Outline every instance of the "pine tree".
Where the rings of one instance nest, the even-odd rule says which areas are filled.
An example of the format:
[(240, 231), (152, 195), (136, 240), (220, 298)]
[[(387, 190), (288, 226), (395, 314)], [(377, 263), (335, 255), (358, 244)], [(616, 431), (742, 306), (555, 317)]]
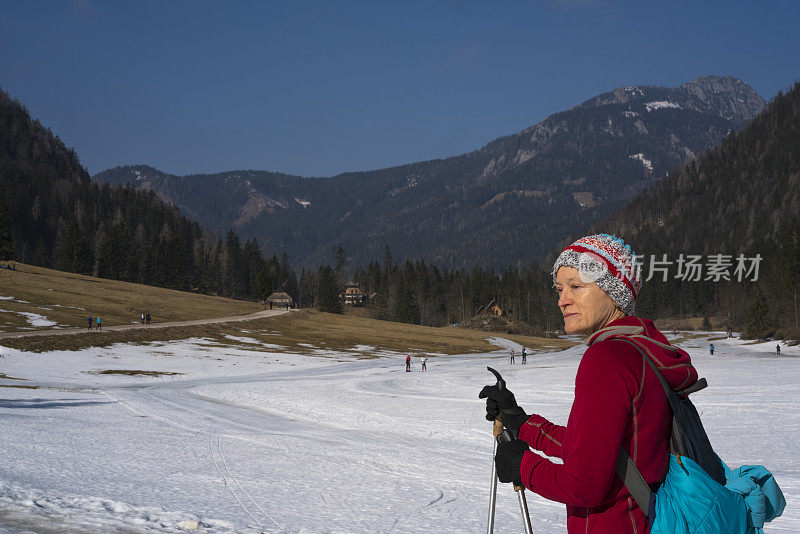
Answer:
[(762, 338), (768, 334), (769, 326), (767, 315), (769, 309), (766, 298), (760, 286), (757, 284), (750, 297), (750, 304), (748, 310), (746, 329), (746, 335), (750, 338)]
[(265, 267), (258, 271), (256, 277), (254, 297), (265, 304), (265, 310), (267, 306), (267, 301), (272, 292), (271, 280)]
[(791, 306), (793, 318), (793, 335), (800, 338), (800, 222), (795, 220), (793, 227), (783, 245), (783, 250), (782, 259), (784, 272), (783, 277), (784, 284), (791, 298)]
[(412, 283), (403, 276), (399, 278), (399, 287), (397, 293), (396, 316), (399, 322), (414, 324), (420, 324), (420, 312), (415, 289)]
[(704, 311), (703, 316), (702, 329), (706, 331), (708, 331), (712, 330), (712, 325), (707, 311)]
[(244, 296), (246, 283), (239, 238), (232, 230), (229, 230), (225, 239), (225, 246), (227, 257), (226, 273), (227, 283), (227, 295), (234, 298)]
[(317, 293), (319, 310), (325, 312), (343, 314), (343, 305), (342, 292), (337, 280), (334, 270), (328, 265), (319, 268), (318, 275), (318, 286)]
[(12, 247), (10, 231), (11, 227), (10, 215), (2, 191), (0, 191), (0, 260), (7, 260), (12, 259)]
[(67, 226), (61, 252), (61, 269), (82, 274), (88, 274), (90, 270), (90, 261), (89, 248), (83, 232), (80, 227), (77, 219), (72, 219)]
[(300, 308), (306, 308), (313, 307), (315, 304), (317, 289), (317, 282), (313, 272), (313, 271), (302, 269), (299, 287)]

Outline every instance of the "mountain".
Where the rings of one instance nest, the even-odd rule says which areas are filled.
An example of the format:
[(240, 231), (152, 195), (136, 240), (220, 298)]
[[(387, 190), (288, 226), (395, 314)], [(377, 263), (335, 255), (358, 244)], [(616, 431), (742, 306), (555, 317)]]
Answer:
[[(661, 315), (710, 313), (722, 316), (726, 326), (744, 329), (754, 336), (762, 337), (778, 331), (795, 339), (800, 338), (800, 147), (800, 82), (787, 92), (779, 94), (747, 127), (723, 140), (718, 146), (679, 168), (658, 184), (595, 226), (594, 230), (619, 234), (635, 246), (634, 250), (648, 258), (653, 255), (676, 263), (680, 254), (701, 256), (703, 264), (708, 264), (711, 255), (730, 255), (729, 280), (706, 280), (707, 272), (700, 283), (677, 279), (677, 266), (673, 264), (670, 279), (665, 283), (645, 284), (642, 296), (648, 308)], [(739, 279), (734, 270), (740, 254), (749, 259), (760, 255), (759, 271)], [(752, 261), (744, 264), (750, 270)]]
[(519, 133), (497, 139), (477, 150), (458, 156), (372, 171), (346, 173), (327, 178), (310, 178), (260, 171), (233, 171), (209, 175), (175, 176), (144, 166), (119, 167), (98, 173), (93, 179), (109, 184), (127, 184), (154, 191), (194, 220), (220, 233), (232, 228), (243, 236), (256, 238), (270, 251), (286, 251), (301, 266), (332, 262), (337, 247), (343, 247), (352, 263), (366, 264), (370, 259), (382, 258), (387, 244), (396, 259), (414, 258), (449, 267), (524, 265), (543, 257), (567, 235), (583, 230), (653, 185), (662, 176), (744, 126), (764, 107), (764, 100), (746, 83), (731, 77), (708, 76), (671, 88), (655, 86), (624, 87), (595, 97)]

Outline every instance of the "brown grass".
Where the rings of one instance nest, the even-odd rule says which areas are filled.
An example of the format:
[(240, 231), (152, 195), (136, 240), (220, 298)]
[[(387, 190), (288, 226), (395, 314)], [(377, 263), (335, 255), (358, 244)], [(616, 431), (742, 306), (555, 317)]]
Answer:
[[(0, 384), (0, 387), (14, 388), (33, 389), (38, 389), (38, 386), (34, 386), (19, 384)], [(9, 376), (4, 374), (5, 373), (0, 373), (0, 379), (19, 381), (25, 381), (25, 379), (18, 378)]]
[[(43, 315), (62, 326), (87, 327), (87, 317), (100, 315), (103, 325), (107, 326), (140, 322), (140, 313), (150, 311), (154, 322), (176, 321), (242, 315), (264, 309), (261, 304), (111, 280), (63, 272), (17, 263), (15, 271), (0, 269), (0, 296), (12, 296), (14, 300), (0, 300), (0, 309), (15, 312), (31, 312)], [(0, 331), (8, 332), (29, 329), (27, 319), (16, 313), (0, 313)]]
[(179, 375), (183, 373), (171, 372), (159, 372), (155, 371), (133, 370), (105, 370), (99, 372), (99, 374), (108, 375), (140, 376), (149, 376), (153, 377), (168, 376)]
[[(230, 323), (184, 326), (154, 329), (138, 329), (115, 332), (89, 332), (66, 336), (42, 336), (2, 339), (0, 344), (27, 352), (40, 352), (54, 350), (77, 350), (94, 346), (107, 346), (116, 343), (143, 343), (205, 337), (213, 345), (221, 344), (265, 352), (287, 350), (300, 353), (314, 353), (314, 348), (347, 351), (358, 345), (368, 345), (383, 349), (401, 352), (455, 354), (491, 351), (497, 349), (484, 338), (497, 335), (527, 346), (532, 353), (543, 350), (558, 350), (570, 347), (575, 343), (565, 340), (512, 335), (504, 335), (453, 327), (434, 328), (383, 321), (353, 316), (322, 313), (311, 309), (284, 315)], [(253, 338), (256, 343), (227, 339), (226, 335)], [(265, 347), (261, 343), (280, 345), (280, 349)], [(315, 347), (307, 347), (300, 344), (309, 344)]]
[[(497, 348), (485, 341), (487, 336), (501, 336), (527, 346), (530, 351), (563, 349), (574, 344), (570, 341), (505, 334), (496, 334), (455, 327), (432, 328), (377, 320), (352, 314), (336, 315), (309, 310), (281, 316), (229, 323), (106, 331), (90, 331), (68, 335), (47, 335), (1, 339), (0, 345), (31, 352), (70, 350), (107, 346), (117, 343), (133, 344), (206, 337), (212, 344), (235, 345), (239, 348), (262, 351), (279, 350), (262, 345), (271, 343), (291, 352), (313, 353), (315, 348), (347, 351), (358, 345), (368, 345), (397, 352), (454, 354), (491, 351)], [(261, 310), (260, 304), (67, 273), (16, 263), (16, 271), (0, 270), (0, 296), (10, 296), (15, 300), (0, 300), (0, 309), (41, 314), (60, 325), (85, 328), (88, 315), (100, 315), (104, 326), (138, 323), (141, 312), (149, 310), (155, 322), (163, 322), (238, 316)], [(17, 313), (0, 313), (0, 331), (26, 330), (27, 321)], [(255, 344), (228, 339), (226, 335), (252, 337)]]
[(0, 373), (0, 379), (13, 380), (26, 380), (24, 379), (18, 378), (9, 376), (4, 374), (5, 373)]
[[(672, 317), (653, 320), (656, 327), (663, 332), (672, 331), (675, 327), (680, 331), (704, 330), (702, 326), (703, 321), (703, 317)], [(721, 316), (710, 316), (709, 318), (713, 330), (724, 330), (725, 319)]]

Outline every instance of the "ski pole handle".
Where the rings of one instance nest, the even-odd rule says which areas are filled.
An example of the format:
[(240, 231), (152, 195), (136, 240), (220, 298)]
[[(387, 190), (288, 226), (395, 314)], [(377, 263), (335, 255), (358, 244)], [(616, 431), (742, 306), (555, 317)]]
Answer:
[(487, 370), (488, 370), (492, 373), (493, 373), (497, 380), (496, 384), (499, 390), (501, 391), (505, 389), (506, 385), (506, 383), (499, 373), (499, 372), (492, 368), (487, 366)]
[[(494, 421), (493, 426), (493, 437), (498, 438), (503, 431), (502, 414), (501, 412)], [(499, 391), (503, 391), (506, 387), (506, 382), (501, 376), (499, 372), (492, 368), (487, 366), (487, 370), (491, 372), (495, 376), (497, 380), (496, 385)]]
[(494, 438), (498, 438), (502, 434), (504, 429), (502, 421), (502, 413), (493, 421), (493, 428), (492, 432)]

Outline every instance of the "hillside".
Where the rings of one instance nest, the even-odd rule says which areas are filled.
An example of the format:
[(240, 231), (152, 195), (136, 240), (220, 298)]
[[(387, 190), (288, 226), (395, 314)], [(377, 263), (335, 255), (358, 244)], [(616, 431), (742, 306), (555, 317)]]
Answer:
[(287, 261), (281, 262), (275, 257), (264, 259), (257, 242), (241, 242), (233, 232), (226, 234), (224, 242), (186, 217), (151, 191), (96, 184), (81, 165), (77, 154), (29, 113), (23, 105), (0, 90), (0, 262), (10, 260), (59, 270), (182, 290), (190, 290), (242, 298), (257, 298), (277, 287), (296, 288), (295, 275)]
[(352, 267), (382, 257), (387, 243), (396, 259), (423, 259), (436, 265), (453, 267), (525, 265), (546, 255), (565, 235), (582, 230), (652, 185), (660, 177), (745, 125), (763, 108), (764, 102), (748, 84), (731, 77), (704, 77), (675, 88), (648, 86), (625, 87), (598, 96), (516, 134), (500, 138), (473, 152), (446, 159), (420, 162), (393, 168), (343, 174), (329, 178), (308, 178), (258, 171), (233, 171), (211, 175), (175, 176), (144, 166), (117, 167), (93, 176), (97, 181), (152, 190), (199, 222), (221, 233), (233, 227), (240, 235), (256, 239), (271, 252), (287, 251), (292, 259), (305, 266), (330, 262), (339, 245), (345, 249)]
[[(276, 343), (304, 353), (314, 353), (307, 348), (310, 331), (316, 343), (329, 349), (358, 350), (352, 348), (367, 344), (383, 349), (415, 352), (428, 351), (451, 354), (493, 350), (493, 346), (485, 340), (494, 333), (450, 327), (435, 328), (377, 320), (355, 315), (344, 316), (313, 311), (293, 312), (286, 316), (253, 316), (264, 309), (260, 304), (62, 272), (24, 264), (15, 264), (15, 271), (0, 269), (0, 345), (28, 351), (73, 350), (91, 346), (109, 346), (115, 343), (140, 343), (206, 337), (206, 342), (248, 347), (239, 337), (245, 334), (274, 348)], [(573, 341), (504, 334), (505, 338), (524, 344), (534, 351), (570, 347)], [(102, 318), (103, 330), (88, 331), (86, 319), (89, 315)], [(142, 312), (151, 312), (153, 323), (141, 328), (140, 316)], [(11, 333), (23, 334), (27, 337), (10, 337)], [(81, 328), (76, 336), (70, 328)], [(207, 319), (213, 322), (197, 324)]]
[[(789, 92), (780, 94), (746, 128), (728, 137), (717, 147), (678, 169), (667, 178), (594, 228), (623, 235), (644, 256), (667, 254), (674, 263), (681, 253), (707, 257), (712, 254), (730, 254), (732, 263), (739, 253), (750, 259), (758, 254), (762, 257), (757, 283), (739, 282), (734, 275), (730, 282), (686, 282), (673, 278), (666, 283), (651, 284), (642, 295), (647, 307), (657, 313), (698, 314), (706, 310), (724, 315), (726, 325), (745, 327), (751, 335), (764, 336), (778, 331), (796, 338), (800, 337), (800, 151), (800, 84), (796, 84)], [(673, 275), (678, 273), (673, 264)]]
[(15, 270), (0, 269), (0, 333), (60, 329), (72, 327), (87, 328), (87, 316), (100, 316), (104, 327), (140, 323), (140, 315), (147, 312), (151, 314), (153, 324), (171, 321), (182, 321), (243, 315), (263, 310), (263, 304), (217, 297), (59, 271), (15, 262)]

